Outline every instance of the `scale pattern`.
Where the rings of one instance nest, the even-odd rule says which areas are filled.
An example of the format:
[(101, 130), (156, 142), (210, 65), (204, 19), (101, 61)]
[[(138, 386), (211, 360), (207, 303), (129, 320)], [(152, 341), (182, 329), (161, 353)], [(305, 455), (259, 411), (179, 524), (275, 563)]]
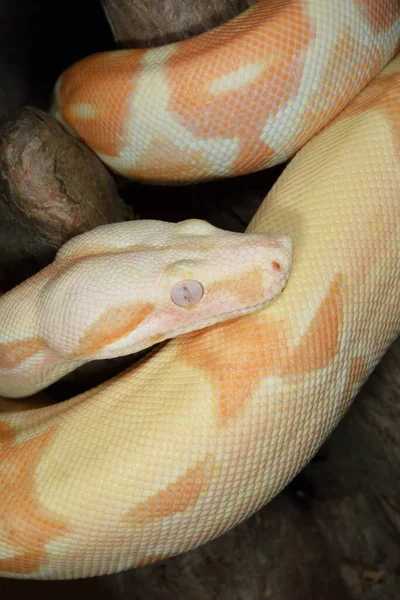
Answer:
[(118, 51), (95, 54), (71, 66), (57, 81), (52, 112), (85, 140), (109, 167), (126, 176), (152, 183), (187, 183), (253, 172), (286, 160), (346, 106), (389, 61), (399, 40), (399, 0), (259, 0), (256, 5), (226, 24), (199, 36), (155, 49)]

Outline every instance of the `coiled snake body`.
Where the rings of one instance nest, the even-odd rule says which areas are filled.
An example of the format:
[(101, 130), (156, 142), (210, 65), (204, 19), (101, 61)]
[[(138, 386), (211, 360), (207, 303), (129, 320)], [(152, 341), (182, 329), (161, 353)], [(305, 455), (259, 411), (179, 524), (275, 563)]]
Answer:
[[(254, 171), (281, 161), (297, 152), (250, 223), (248, 234), (271, 232), (283, 237), (225, 235), (197, 220), (171, 226), (143, 222), (132, 244), (124, 224), (99, 229), (69, 243), (50, 267), (0, 298), (0, 392), (5, 396), (28, 395), (85, 361), (126, 351), (126, 339), (141, 343), (144, 331), (150, 343), (184, 333), (111, 381), (56, 406), (21, 411), (8, 409), (0, 419), (0, 574), (9, 577), (56, 579), (99, 575), (149, 563), (187, 550), (226, 531), (266, 503), (307, 463), (341, 418), (360, 387), (400, 331), (400, 65), (400, 7), (397, 0), (347, 0), (331, 1), (263, 0), (231, 22), (197, 38), (159, 49), (99, 54), (74, 65), (57, 82), (53, 112), (86, 141), (112, 169), (144, 181), (187, 182)], [(133, 298), (123, 295), (133, 276), (128, 256), (132, 249), (150, 266), (156, 244), (162, 257), (147, 292), (158, 282), (150, 302), (141, 288)], [(195, 296), (194, 305), (179, 306), (188, 318), (181, 330), (167, 299), (191, 304), (182, 289)], [(145, 281), (150, 268), (137, 265), (134, 281)], [(293, 242), (292, 270), (283, 294), (290, 263), (290, 238)], [(169, 295), (175, 281), (187, 283)], [(204, 262), (215, 251), (215, 261)]]

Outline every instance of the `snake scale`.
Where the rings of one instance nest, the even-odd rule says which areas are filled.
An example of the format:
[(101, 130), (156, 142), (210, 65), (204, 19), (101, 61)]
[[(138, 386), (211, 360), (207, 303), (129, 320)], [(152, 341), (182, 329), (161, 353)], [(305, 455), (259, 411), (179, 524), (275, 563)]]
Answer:
[[(400, 330), (400, 3), (396, 0), (260, 0), (254, 7), (218, 28), (194, 38), (160, 48), (99, 53), (73, 65), (56, 81), (52, 111), (70, 131), (82, 138), (114, 172), (149, 183), (190, 183), (256, 171), (292, 158), (252, 220), (245, 235), (223, 232), (197, 219), (175, 224), (141, 222), (103, 227), (67, 242), (51, 265), (0, 298), (0, 393), (4, 397), (0, 423), (0, 574), (8, 578), (65, 579), (106, 574), (154, 562), (198, 546), (232, 528), (275, 496), (309, 461), (345, 413), (359, 389)], [(129, 341), (137, 348), (173, 337), (125, 372), (83, 394), (49, 407), (30, 407), (28, 397), (13, 405), (6, 397), (28, 396), (83, 362), (127, 352)], [(130, 296), (127, 288), (138, 283)]]

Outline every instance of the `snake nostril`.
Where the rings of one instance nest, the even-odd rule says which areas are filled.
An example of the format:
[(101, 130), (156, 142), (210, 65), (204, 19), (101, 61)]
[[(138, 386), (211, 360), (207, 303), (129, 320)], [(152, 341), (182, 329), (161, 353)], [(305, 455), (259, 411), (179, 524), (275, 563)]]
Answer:
[(280, 271), (281, 269), (281, 264), (277, 261), (272, 261), (272, 268), (276, 271)]

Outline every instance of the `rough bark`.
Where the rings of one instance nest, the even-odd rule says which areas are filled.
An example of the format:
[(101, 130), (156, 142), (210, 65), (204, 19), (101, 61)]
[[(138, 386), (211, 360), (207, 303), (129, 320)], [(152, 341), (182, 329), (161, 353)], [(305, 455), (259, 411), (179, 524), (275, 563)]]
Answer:
[(0, 238), (1, 263), (7, 270), (7, 282), (3, 281), (3, 289), (8, 289), (52, 260), (58, 248), (70, 238), (99, 225), (124, 220), (127, 215), (125, 206), (119, 197), (114, 179), (104, 165), (89, 148), (67, 133), (61, 125), (46, 112), (26, 106), (16, 116), (5, 121), (0, 132), (0, 214), (3, 226)]
[(121, 47), (141, 47), (156, 46), (184, 39), (211, 29), (227, 21), (255, 3), (256, 0), (198, 0), (191, 2), (184, 0), (102, 0), (102, 5), (117, 44)]

